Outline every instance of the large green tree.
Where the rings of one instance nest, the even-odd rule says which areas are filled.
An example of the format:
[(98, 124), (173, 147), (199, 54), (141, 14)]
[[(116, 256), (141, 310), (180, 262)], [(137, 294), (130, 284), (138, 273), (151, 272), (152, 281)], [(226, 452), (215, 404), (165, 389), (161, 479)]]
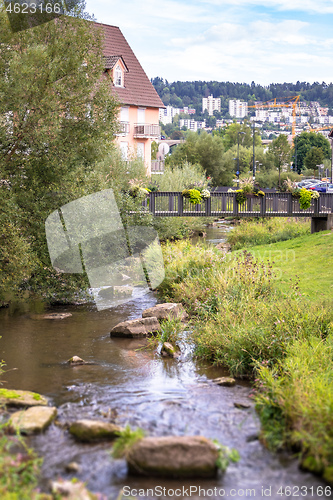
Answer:
[(305, 161), (306, 156), (313, 147), (322, 149), (324, 159), (329, 159), (331, 156), (331, 149), (329, 141), (322, 134), (313, 132), (302, 132), (299, 136), (295, 137), (294, 144), (293, 153), (292, 151), (293, 156), (297, 158), (297, 171), (300, 172), (306, 168)]
[(169, 162), (170, 166), (179, 166), (186, 162), (193, 164), (200, 164), (205, 171), (207, 176), (212, 177), (214, 185), (230, 185), (233, 175), (233, 165), (225, 161), (223, 156), (224, 152), (223, 140), (218, 136), (214, 136), (205, 132), (198, 134), (191, 132), (188, 134), (185, 142), (177, 147), (170, 157)]
[(307, 153), (304, 160), (304, 164), (305, 168), (313, 170), (315, 176), (317, 169), (318, 171), (318, 166), (322, 164), (324, 159), (324, 154), (322, 148), (316, 147), (312, 147)]
[[(40, 276), (53, 273), (50, 267), (44, 229), (45, 218), (54, 210), (65, 203), (94, 190), (98, 187), (94, 170), (98, 162), (104, 158), (112, 148), (113, 135), (116, 128), (116, 114), (117, 104), (110, 94), (110, 82), (101, 78), (103, 71), (103, 58), (102, 53), (103, 33), (87, 20), (83, 11), (77, 8), (75, 15), (60, 18), (28, 30), (12, 33), (2, 2), (0, 12), (0, 203), (8, 205), (8, 210), (2, 213), (2, 223), (7, 222), (13, 229), (12, 236), (3, 241), (0, 250), (0, 261), (5, 254), (10, 260), (10, 242), (14, 242), (16, 255), (21, 244), (23, 254), (28, 246), (31, 256), (30, 262), (36, 262), (33, 274), (37, 288), (41, 282)], [(87, 181), (95, 175), (95, 182)], [(22, 256), (22, 267), (27, 265)]]
[[(236, 123), (236, 122), (229, 125), (225, 130), (223, 139), (225, 148), (227, 150), (236, 145), (241, 145), (245, 147), (249, 148), (253, 146), (253, 129), (249, 123), (245, 120), (242, 124)], [(261, 139), (258, 133), (255, 133), (255, 146), (261, 145)]]
[(282, 168), (288, 165), (290, 161), (291, 153), (291, 148), (288, 142), (287, 136), (282, 134), (278, 138), (274, 139), (269, 146), (269, 149), (267, 155), (268, 160), (271, 162), (278, 171), (279, 175), (279, 187), (281, 187), (281, 172)]

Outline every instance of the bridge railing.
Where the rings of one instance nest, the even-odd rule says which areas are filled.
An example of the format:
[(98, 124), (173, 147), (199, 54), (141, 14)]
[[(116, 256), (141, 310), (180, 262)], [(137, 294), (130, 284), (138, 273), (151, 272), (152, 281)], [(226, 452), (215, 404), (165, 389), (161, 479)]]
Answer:
[(149, 203), (144, 204), (154, 216), (167, 216), (171, 217), (188, 216), (220, 216), (261, 217), (265, 216), (278, 217), (288, 216), (307, 217), (325, 215), (333, 213), (333, 194), (320, 194), (319, 199), (313, 199), (309, 208), (304, 210), (300, 208), (299, 200), (288, 193), (268, 193), (264, 196), (260, 197), (253, 195), (249, 195), (243, 205), (236, 202), (236, 194), (232, 192), (221, 192), (211, 193), (211, 197), (196, 205), (191, 204), (189, 199), (183, 197), (181, 192), (151, 192), (149, 196)]

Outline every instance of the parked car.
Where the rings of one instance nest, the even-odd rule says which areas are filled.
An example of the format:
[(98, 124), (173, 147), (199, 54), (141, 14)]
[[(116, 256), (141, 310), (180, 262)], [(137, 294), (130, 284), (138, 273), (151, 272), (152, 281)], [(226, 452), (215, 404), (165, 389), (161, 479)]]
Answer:
[(298, 188), (306, 187), (306, 186), (311, 184), (315, 182), (316, 182), (316, 180), (312, 178), (310, 179), (305, 179), (297, 183), (296, 183)]
[(318, 181), (313, 182), (312, 184), (308, 184), (306, 187), (305, 185), (306, 189), (312, 190), (316, 190), (317, 187), (322, 186), (326, 186), (326, 182)]
[(314, 187), (315, 190), (322, 193), (333, 193), (333, 184), (331, 183), (325, 183), (327, 182), (323, 183)]

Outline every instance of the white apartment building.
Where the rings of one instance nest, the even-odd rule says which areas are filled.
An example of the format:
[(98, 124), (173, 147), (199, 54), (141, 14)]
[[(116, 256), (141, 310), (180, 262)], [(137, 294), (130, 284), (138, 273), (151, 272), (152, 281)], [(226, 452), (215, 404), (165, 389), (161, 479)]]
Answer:
[(185, 127), (190, 130), (195, 132), (200, 129), (204, 129), (206, 125), (206, 121), (197, 121), (189, 119), (180, 119), (179, 128)]
[(221, 98), (215, 98), (214, 99), (212, 95), (206, 98), (202, 98), (202, 112), (203, 112), (207, 109), (209, 116), (213, 116), (214, 111), (221, 111)]
[(165, 125), (169, 123), (172, 123), (174, 116), (178, 114), (182, 111), (180, 108), (175, 108), (171, 106), (166, 106), (166, 108), (160, 108), (159, 111), (159, 121), (160, 121)]
[(248, 103), (244, 101), (236, 100), (229, 100), (229, 112), (230, 116), (238, 118), (244, 118), (248, 113)]

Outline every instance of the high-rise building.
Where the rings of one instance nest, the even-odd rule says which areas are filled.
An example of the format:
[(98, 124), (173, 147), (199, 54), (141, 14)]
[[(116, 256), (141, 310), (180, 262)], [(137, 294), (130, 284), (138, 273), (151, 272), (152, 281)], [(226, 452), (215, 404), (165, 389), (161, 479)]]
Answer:
[(244, 118), (248, 113), (248, 103), (243, 101), (237, 100), (229, 100), (229, 112), (230, 116), (238, 118)]
[(209, 115), (212, 116), (214, 111), (221, 111), (221, 98), (215, 98), (214, 99), (212, 95), (206, 98), (202, 98), (202, 112), (203, 112), (207, 109)]

